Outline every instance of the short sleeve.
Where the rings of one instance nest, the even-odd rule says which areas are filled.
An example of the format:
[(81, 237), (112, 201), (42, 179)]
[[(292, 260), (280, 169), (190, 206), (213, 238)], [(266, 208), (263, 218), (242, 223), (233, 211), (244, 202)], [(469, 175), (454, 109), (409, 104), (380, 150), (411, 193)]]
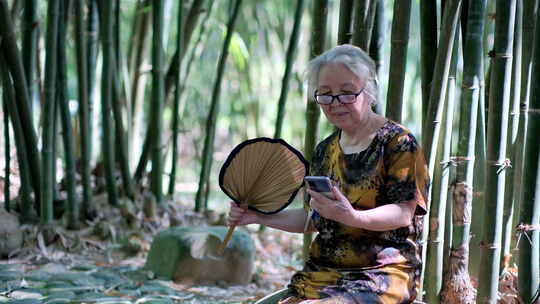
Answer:
[(398, 203), (407, 202), (413, 200), (417, 201), (416, 215), (425, 215), (427, 211), (426, 203), (428, 194), (429, 180), (429, 175), (425, 159), (422, 150), (413, 135), (409, 133), (403, 133), (394, 137), (388, 144), (386, 148), (385, 163), (385, 184), (386, 198), (389, 203)]

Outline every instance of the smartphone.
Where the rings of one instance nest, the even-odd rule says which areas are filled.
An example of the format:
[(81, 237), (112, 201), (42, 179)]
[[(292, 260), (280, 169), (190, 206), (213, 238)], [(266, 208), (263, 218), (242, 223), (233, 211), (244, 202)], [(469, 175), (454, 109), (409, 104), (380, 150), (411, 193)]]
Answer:
[(330, 178), (329, 178), (325, 176), (305, 176), (304, 179), (306, 182), (309, 188), (314, 191), (320, 193), (329, 198), (334, 200), (335, 199), (334, 195), (332, 191), (332, 184)]

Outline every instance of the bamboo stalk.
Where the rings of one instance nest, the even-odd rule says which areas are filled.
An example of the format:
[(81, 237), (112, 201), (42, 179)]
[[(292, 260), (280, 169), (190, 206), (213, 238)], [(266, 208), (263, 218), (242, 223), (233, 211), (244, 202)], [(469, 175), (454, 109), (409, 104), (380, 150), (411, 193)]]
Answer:
[(286, 62), (284, 74), (282, 80), (282, 84), (279, 98), (274, 138), (280, 138), (282, 130), (285, 113), (285, 107), (289, 90), (289, 84), (293, 66), (296, 56), (300, 33), (300, 28), (304, 5), (304, 0), (297, 0), (297, 4), (294, 19), (294, 23), (286, 55)]
[(429, 102), (429, 106), (423, 128), (423, 143), (424, 149), (429, 165), (429, 174), (432, 176), (435, 163), (435, 157), (440, 128), (440, 122), (444, 106), (444, 98), (446, 93), (447, 83), (450, 67), (451, 55), (454, 42), (454, 37), (457, 26), (457, 21), (459, 17), (459, 12), (461, 8), (461, 0), (449, 0), (446, 5), (448, 5), (447, 12), (444, 16), (440, 41), (441, 41), (437, 54), (434, 72), (433, 83), (430, 94)]
[(484, 219), (484, 227), (482, 241), (477, 303), (496, 303), (497, 299), (502, 231), (502, 215), (504, 203), (504, 185), (506, 173), (504, 169), (506, 161), (506, 146), (510, 90), (511, 72), (511, 63), (513, 32), (515, 13), (515, 1), (497, 0), (497, 15), (495, 27), (495, 35), (494, 50), (492, 54), (492, 67), (489, 104), (487, 148), (487, 158), (486, 193)]
[[(483, 222), (485, 199), (486, 159), (486, 125), (485, 86), (484, 73), (481, 73), (479, 79), (480, 86), (479, 89), (479, 98), (477, 114), (477, 122), (475, 148), (475, 157), (474, 168), (472, 208), (471, 239), (470, 243), (473, 244), (470, 251), (470, 257), (469, 272), (474, 277), (478, 277), (481, 251), (481, 238), (483, 234)], [(483, 71), (483, 62), (480, 70)]]
[[(88, 124), (88, 136), (90, 143), (88, 154), (90, 165), (91, 167), (92, 161), (93, 150), (92, 148), (94, 135), (93, 128), (94, 124), (93, 124), (95, 96), (96, 68), (97, 67), (96, 62), (99, 45), (98, 40), (99, 33), (98, 32), (99, 25), (97, 3), (98, 0), (90, 0), (87, 7), (88, 13), (88, 17), (86, 27), (86, 34), (88, 38), (86, 43), (87, 53), (86, 59), (88, 84), (87, 88), (88, 92), (88, 115), (89, 119)], [(83, 205), (82, 214), (88, 214), (87, 206)]]
[(426, 293), (425, 300), (429, 303), (439, 303), (441, 299), (441, 293), (443, 282), (443, 268), (444, 258), (443, 254), (445, 241), (445, 227), (451, 160), (452, 126), (454, 115), (455, 100), (456, 74), (458, 58), (458, 52), (459, 32), (456, 31), (451, 67), (448, 82), (448, 86), (446, 100), (446, 110), (443, 118), (444, 128), (442, 138), (438, 143), (437, 159), (436, 163), (440, 164), (435, 167), (431, 192), (432, 196), (432, 200), (429, 218), (430, 225), (429, 234), (429, 240), (427, 245), (425, 282), (424, 284)]
[(420, 50), (421, 54), (420, 59), (421, 63), (422, 95), (422, 116), (424, 120), (426, 120), (429, 103), (430, 94), (437, 52), (437, 33), (438, 35), (437, 18), (436, 1), (420, 1), (420, 28), (421, 48)]
[[(150, 153), (150, 148), (151, 140), (153, 137), (152, 129), (150, 127), (146, 133), (144, 142), (142, 150), (137, 167), (135, 171), (134, 179), (138, 183), (141, 179), (146, 169), (147, 163), (149, 159)], [(192, 13), (196, 2), (194, 2), (191, 7), (190, 12), (184, 26), (186, 29), (184, 32), (184, 48), (186, 48), (188, 33), (191, 33), (194, 20), (189, 17), (194, 15)], [(202, 28), (199, 34), (199, 38), (195, 44), (195, 47), (200, 44), (200, 40), (203, 36), (209, 19), (208, 17), (210, 14), (215, 1), (210, 1), (208, 8), (206, 11), (206, 17), (202, 23)], [(178, 64), (178, 58), (175, 54), (172, 61), (166, 76), (165, 85), (165, 96), (168, 96), (169, 88), (169, 81), (171, 74), (174, 70), (173, 64)], [(193, 62), (193, 57), (192, 55), (189, 61), (188, 59), (188, 64), (186, 73), (186, 77), (184, 77), (184, 83), (183, 87), (185, 87), (185, 83), (187, 80), (187, 76), (189, 73), (191, 65)], [(152, 125), (152, 117), (150, 117), (149, 125)], [(190, 26), (191, 30), (187, 27)]]
[(79, 227), (79, 206), (76, 198), (75, 187), (75, 165), (73, 141), (73, 133), (71, 124), (71, 120), (67, 95), (67, 82), (66, 43), (66, 25), (68, 6), (67, 0), (61, 0), (59, 7), (58, 32), (57, 61), (58, 65), (57, 82), (57, 92), (56, 96), (57, 102), (60, 108), (60, 112), (63, 134), (65, 169), (65, 175), (67, 195), (67, 224), (68, 228), (74, 229)]
[(528, 124), (528, 117), (527, 113), (529, 105), (530, 88), (531, 84), (532, 58), (532, 54), (534, 38), (534, 31), (536, 16), (535, 10), (537, 6), (537, 0), (527, 0), (523, 2), (523, 19), (529, 21), (523, 23), (522, 36), (522, 56), (520, 99), (520, 114), (517, 141), (515, 148), (515, 161), (513, 165), (515, 171), (514, 178), (514, 197), (516, 209), (515, 214), (519, 217), (522, 198), (524, 150), (525, 146), (525, 136)]
[(83, 192), (80, 211), (85, 215), (90, 205), (92, 196), (90, 163), (91, 157), (91, 142), (89, 126), (90, 117), (89, 114), (88, 81), (87, 54), (87, 43), (86, 34), (83, 26), (84, 14), (84, 10), (82, 1), (74, 1), (75, 41), (76, 56), (77, 70), (78, 95), (79, 107), (79, 119), (81, 139), (81, 172), (82, 188)]
[(339, 19), (337, 45), (346, 44), (351, 44), (352, 34), (353, 12), (354, 0), (340, 0)]
[[(325, 42), (327, 34), (328, 7), (329, 5), (328, 0), (317, 0), (313, 5), (311, 30), (310, 45), (310, 52), (309, 57), (312, 59), (323, 53), (325, 49)], [(318, 140), (318, 128), (320, 117), (320, 109), (317, 104), (308, 97), (306, 104), (306, 132), (304, 142), (304, 156), (307, 161), (311, 162), (316, 144)], [(304, 260), (307, 260), (309, 253), (309, 249), (312, 239), (312, 233), (305, 233), (303, 240), (303, 254)], [(304, 199), (306, 203), (308, 199), (308, 195), (304, 191)]]
[(182, 59), (186, 53), (186, 49), (188, 45), (195, 28), (201, 15), (204, 10), (203, 8), (204, 0), (194, 0), (191, 5), (190, 9), (187, 15), (184, 27), (184, 49), (180, 52), (176, 52), (173, 56), (165, 77), (165, 91), (164, 96), (167, 97), (175, 84), (175, 76), (177, 72), (176, 69), (178, 65), (177, 61)]
[(516, 203), (514, 199), (514, 181), (516, 158), (516, 150), (517, 138), (519, 127), (521, 76), (521, 60), (522, 56), (518, 55), (522, 53), (522, 0), (516, 0), (516, 25), (514, 29), (514, 33), (513, 54), (517, 54), (512, 57), (512, 70), (509, 125), (509, 134), (507, 142), (507, 157), (513, 166), (507, 168), (505, 183), (503, 219), (503, 227), (504, 231), (502, 237), (501, 271), (504, 272), (507, 268), (511, 266), (510, 261), (512, 256), (511, 251), (511, 243), (515, 218), (515, 209)]
[(43, 172), (41, 182), (41, 187), (42, 191), (41, 198), (41, 210), (40, 215), (42, 224), (50, 224), (53, 219), (53, 193), (55, 185), (53, 148), (54, 144), (54, 136), (56, 92), (57, 62), (57, 49), (59, 0), (52, 0), (48, 2), (48, 13), (46, 41), (45, 82), (45, 98), (43, 112), (42, 164)]
[(364, 0), (360, 1), (356, 1), (354, 8), (354, 26), (353, 31), (352, 44), (357, 46), (367, 51), (369, 47), (371, 39), (370, 39), (373, 28), (373, 22), (371, 22), (370, 18), (375, 18), (376, 13), (375, 13), (377, 5), (378, 0)]
[(6, 211), (9, 212), (11, 211), (10, 190), (11, 183), (10, 180), (10, 175), (11, 170), (10, 166), (11, 160), (11, 147), (9, 127), (9, 121), (7, 101), (7, 94), (3, 92), (3, 103), (2, 101), (3, 109), (3, 122), (5, 143), (4, 148), (5, 155), (4, 160), (5, 158), (4, 183), (4, 206)]
[[(21, 222), (34, 222), (36, 219), (36, 212), (34, 206), (32, 205), (31, 190), (31, 182), (29, 164), (27, 154), (26, 141), (25, 143), (23, 129), (16, 104), (14, 85), (10, 79), (6, 61), (3, 52), (0, 51), (0, 76), (3, 87), (3, 100), (6, 107), (3, 109), (9, 111), (9, 114), (15, 140), (17, 159), (19, 165), (21, 205)], [(5, 120), (5, 125), (8, 129), (7, 122), (8, 120)]]
[[(178, 147), (179, 118), (180, 97), (181, 91), (181, 79), (180, 75), (181, 69), (181, 65), (182, 61), (180, 59), (178, 62), (178, 72), (176, 75), (176, 84), (173, 107), (172, 137), (172, 160), (170, 178), (169, 183), (168, 194), (172, 196), (174, 193), (176, 178)], [(176, 48), (177, 46), (177, 51), (181, 51), (183, 47), (183, 6), (180, 1), (178, 4), (177, 29), (177, 41)]]
[(129, 133), (130, 143), (130, 151), (134, 152), (133, 154), (138, 156), (140, 151), (141, 138), (140, 134), (142, 125), (144, 96), (146, 87), (147, 75), (142, 69), (147, 60), (146, 58), (149, 51), (149, 27), (151, 19), (151, 11), (146, 8), (151, 6), (150, 0), (143, 0), (138, 2), (136, 10), (135, 23), (131, 39), (130, 47), (128, 49), (128, 67), (131, 77), (130, 83), (131, 91), (131, 109), (129, 125), (130, 135)]
[(6, 61), (11, 63), (7, 66), (13, 80), (13, 84), (17, 101), (16, 105), (18, 108), (19, 117), (22, 127), (24, 133), (24, 137), (28, 151), (27, 155), (29, 163), (30, 179), (34, 190), (35, 202), (36, 206), (39, 210), (41, 195), (41, 173), (40, 154), (38, 150), (37, 140), (32, 117), (31, 112), (28, 105), (30, 104), (28, 94), (27, 82), (23, 67), (23, 63), (17, 45), (14, 27), (6, 0), (0, 0), (0, 36), (2, 36), (2, 40), (0, 45)]
[(29, 105), (30, 113), (33, 113), (33, 102), (36, 91), (36, 79), (35, 75), (37, 42), (38, 42), (38, 22), (39, 22), (37, 14), (37, 0), (25, 0), (24, 3), (22, 30), (22, 58), (24, 65), (25, 75), (28, 82), (27, 85), (28, 89)]
[(522, 195), (519, 223), (517, 230), (520, 235), (519, 248), (519, 259), (518, 264), (519, 270), (518, 285), (520, 298), (525, 303), (532, 303), (540, 292), (540, 284), (539, 280), (540, 268), (540, 153), (540, 147), (538, 144), (538, 135), (540, 131), (540, 87), (538, 83), (540, 80), (540, 22), (536, 21), (532, 61), (530, 96), (529, 108), (526, 113), (528, 122), (525, 138), (525, 146)]
[(158, 204), (163, 203), (162, 174), (162, 139), (161, 135), (162, 131), (162, 116), (164, 92), (163, 52), (163, 0), (152, 0), (153, 41), (152, 46), (152, 105), (151, 109), (153, 118), (150, 127), (153, 131), (152, 152), (151, 188)]
[(405, 81), (407, 59), (407, 47), (409, 39), (409, 32), (412, 0), (394, 1), (394, 18), (392, 24), (391, 44), (390, 67), (388, 85), (386, 108), (385, 116), (399, 123), (401, 122), (403, 102), (403, 93)]
[(238, 16), (242, 0), (236, 0), (231, 17), (230, 18), (227, 25), (227, 31), (218, 65), (214, 86), (211, 99), (212, 101), (206, 123), (206, 133), (202, 157), (202, 165), (199, 182), (199, 185), (195, 201), (195, 210), (197, 213), (206, 209), (207, 201), (203, 198), (205, 189), (209, 187), (209, 177), (212, 161), (213, 146), (216, 127), (216, 121), (219, 111), (219, 102), (220, 98), (221, 84), (224, 72), (226, 61), (228, 54), (228, 48), (234, 31), (234, 27)]
[(479, 99), (480, 101), (483, 53), (482, 37), (486, 4), (486, 0), (469, 2), (465, 37), (464, 62), (464, 69), (460, 107), (460, 118), (456, 178), (453, 189), (454, 204), (452, 238), (452, 245), (450, 251), (449, 270), (445, 273), (442, 297), (442, 303), (467, 303), (473, 301), (473, 291), (468, 272), (469, 248), (473, 186), (475, 162), (475, 147)]
[[(428, 168), (429, 176), (433, 176), (437, 144), (439, 140), (440, 124), (444, 107), (444, 99), (446, 95), (448, 77), (450, 70), (452, 50), (454, 46), (454, 39), (461, 8), (461, 0), (450, 0), (446, 2), (446, 14), (444, 14), (440, 39), (441, 43), (438, 47), (429, 99), (429, 105), (426, 116), (423, 116), (423, 121), (422, 136), (424, 151), (428, 164)], [(429, 227), (428, 222), (424, 220), (424, 226), (422, 234), (422, 241), (427, 242)], [(425, 260), (426, 251), (425, 246), (422, 251), (423, 260)], [(422, 282), (424, 281), (423, 276), (426, 267), (423, 264), (422, 271)], [(427, 205), (429, 211), (431, 202), (429, 201)], [(431, 188), (429, 195), (431, 198)], [(420, 290), (423, 290), (423, 286), (421, 286)]]
[[(102, 122), (103, 130), (112, 130), (111, 111), (113, 73), (114, 55), (112, 45), (113, 40), (112, 23), (113, 17), (112, 4), (110, 1), (102, 0), (98, 2), (99, 8), (100, 25), (101, 31), (100, 30), (103, 54), (102, 78), (101, 91), (101, 100)], [(103, 132), (102, 141), (102, 147), (103, 151), (106, 183), (109, 203), (112, 205), (117, 205), (117, 193), (115, 173), (114, 171), (115, 165), (115, 146), (111, 132)]]
[[(384, 63), (383, 55), (382, 50), (385, 37), (385, 27), (384, 4), (384, 0), (373, 0), (377, 3), (372, 2), (375, 7), (375, 11), (374, 26), (372, 32), (372, 38), (370, 39), (369, 54), (375, 63), (376, 70), (378, 79), (381, 79), (380, 71)], [(377, 113), (382, 113), (382, 106), (380, 102), (376, 102), (374, 110)], [(380, 92), (378, 89), (377, 96), (377, 100), (381, 100), (380, 96)]]
[(120, 172), (122, 177), (124, 193), (133, 200), (135, 197), (135, 191), (130, 172), (127, 148), (128, 144), (125, 140), (119, 140), (128, 138), (124, 129), (120, 103), (122, 98), (121, 87), (119, 79), (119, 73), (117, 69), (118, 65), (116, 63), (112, 65), (113, 70), (112, 74), (113, 82), (113, 96), (111, 103), (113, 114), (115, 138), (116, 138), (118, 143), (116, 146), (117, 156), (120, 167)]

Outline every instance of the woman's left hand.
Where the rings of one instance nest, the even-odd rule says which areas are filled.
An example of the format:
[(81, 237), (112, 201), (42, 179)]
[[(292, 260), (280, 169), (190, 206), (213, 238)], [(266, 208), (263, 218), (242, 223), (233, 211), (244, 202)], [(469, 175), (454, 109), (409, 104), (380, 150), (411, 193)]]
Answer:
[(340, 192), (338, 188), (334, 186), (332, 189), (333, 194), (336, 199), (334, 200), (328, 198), (322, 194), (314, 191), (310, 189), (307, 190), (311, 197), (310, 204), (311, 208), (317, 211), (322, 217), (346, 224), (351, 223), (353, 220), (356, 210), (352, 206), (348, 199)]

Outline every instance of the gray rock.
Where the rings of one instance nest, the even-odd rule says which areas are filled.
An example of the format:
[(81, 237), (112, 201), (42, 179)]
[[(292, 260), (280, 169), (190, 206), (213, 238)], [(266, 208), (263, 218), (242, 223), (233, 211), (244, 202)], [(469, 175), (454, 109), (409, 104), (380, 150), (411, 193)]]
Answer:
[(219, 256), (217, 251), (228, 230), (228, 227), (218, 226), (210, 227), (176, 227), (161, 232), (154, 238), (144, 269), (152, 272), (161, 277), (179, 282), (209, 283), (248, 284), (251, 280), (254, 268), (255, 244), (248, 233), (239, 229), (235, 231), (223, 255)]
[(0, 258), (9, 256), (8, 255), (12, 252), (21, 248), (23, 241), (23, 235), (18, 218), (14, 215), (9, 213), (2, 209), (0, 209)]

